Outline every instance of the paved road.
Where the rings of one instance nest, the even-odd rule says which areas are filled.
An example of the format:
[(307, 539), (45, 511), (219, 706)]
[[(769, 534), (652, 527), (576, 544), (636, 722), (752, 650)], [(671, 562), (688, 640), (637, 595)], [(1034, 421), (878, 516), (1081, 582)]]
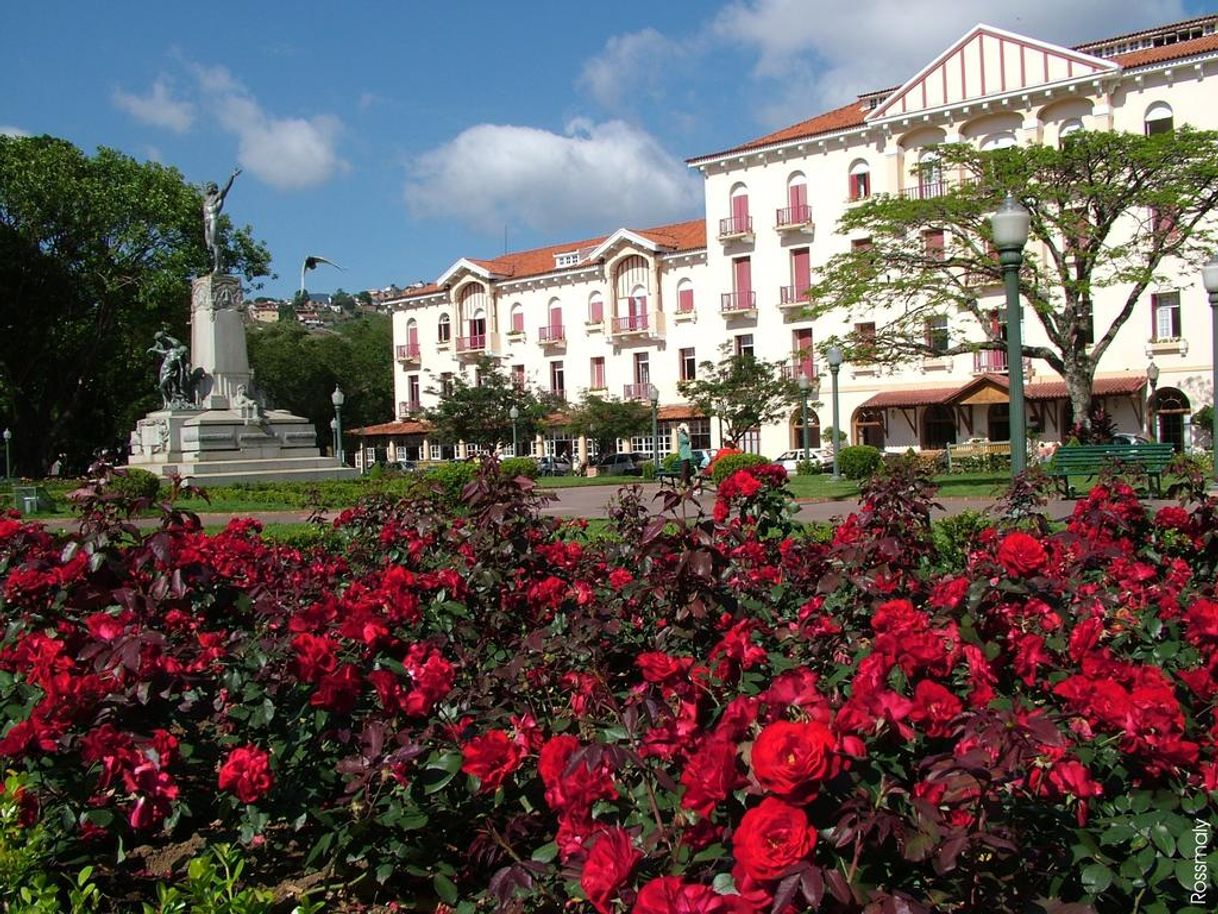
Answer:
[[(618, 488), (609, 486), (587, 486), (555, 489), (556, 500), (544, 509), (544, 513), (559, 516), (602, 518), (607, 516), (609, 503), (616, 495)], [(848, 498), (832, 501), (800, 502), (797, 518), (806, 521), (830, 521), (841, 518), (858, 508), (857, 498)], [(966, 510), (985, 511), (995, 506), (995, 499), (986, 497), (941, 498), (942, 509), (934, 512), (935, 517), (958, 514)], [(302, 523), (308, 518), (308, 511), (290, 511), (278, 512), (256, 512), (250, 515), (266, 523)], [(1055, 520), (1066, 519), (1074, 509), (1075, 501), (1054, 498), (1045, 508), (1049, 517)], [(643, 484), (645, 502), (660, 510), (663, 504), (658, 484)], [(234, 515), (225, 513), (200, 513), (204, 525), (221, 525)], [(45, 521), (49, 527), (62, 529), (71, 525), (71, 519), (56, 518)], [(708, 492), (701, 495), (701, 502), (709, 511), (713, 504), (714, 494)], [(1145, 503), (1152, 508), (1174, 503), (1166, 500), (1149, 500)], [(146, 519), (139, 522), (142, 526), (156, 524), (154, 520)]]

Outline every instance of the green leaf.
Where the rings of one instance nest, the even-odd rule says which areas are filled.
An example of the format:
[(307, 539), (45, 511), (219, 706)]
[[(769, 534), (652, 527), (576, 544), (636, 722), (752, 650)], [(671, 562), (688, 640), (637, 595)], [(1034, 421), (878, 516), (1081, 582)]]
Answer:
[(456, 904), (458, 897), (458, 892), (454, 883), (446, 876), (442, 874), (436, 874), (433, 878), (433, 887), (440, 899), (450, 906)]
[(1150, 830), (1150, 839), (1163, 855), (1170, 857), (1174, 855), (1176, 850), (1176, 842), (1171, 833), (1165, 825), (1161, 823), (1152, 826)]
[(550, 842), (535, 849), (531, 856), (532, 860), (542, 863), (549, 863), (555, 859), (558, 850), (556, 842)]
[(1084, 889), (1092, 895), (1098, 895), (1105, 891), (1111, 884), (1113, 880), (1113, 873), (1105, 864), (1094, 863), (1082, 869), (1081, 878)]

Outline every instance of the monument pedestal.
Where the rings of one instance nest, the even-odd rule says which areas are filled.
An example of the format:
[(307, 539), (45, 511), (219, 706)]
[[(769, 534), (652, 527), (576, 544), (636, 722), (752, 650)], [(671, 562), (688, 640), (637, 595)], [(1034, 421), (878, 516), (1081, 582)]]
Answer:
[(241, 290), (238, 278), (213, 274), (195, 279), (192, 285), (192, 365), (204, 369), (194, 393), (195, 403), (189, 406), (173, 404), (145, 415), (131, 435), (129, 465), (164, 476), (176, 474), (199, 486), (259, 481), (355, 478), (359, 471), (339, 464), (334, 457), (322, 457), (317, 447), (315, 431), (309, 420), (281, 410), (264, 410), (249, 394), (251, 379), (241, 311)]

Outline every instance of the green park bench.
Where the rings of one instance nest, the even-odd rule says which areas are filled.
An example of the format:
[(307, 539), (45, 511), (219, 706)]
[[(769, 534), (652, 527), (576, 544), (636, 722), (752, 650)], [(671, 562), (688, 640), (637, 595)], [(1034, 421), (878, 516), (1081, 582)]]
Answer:
[(1074, 497), (1075, 493), (1069, 481), (1072, 476), (1093, 477), (1106, 468), (1135, 470), (1146, 475), (1152, 495), (1161, 496), (1161, 474), (1174, 457), (1174, 447), (1169, 443), (1151, 443), (1147, 444), (1082, 445), (1059, 447), (1047, 468), (1048, 474), (1053, 478), (1064, 497)]
[(34, 513), (44, 511), (49, 511), (53, 509), (53, 501), (46, 488), (41, 486), (15, 485), (13, 489), (13, 497), (14, 507), (24, 514)]

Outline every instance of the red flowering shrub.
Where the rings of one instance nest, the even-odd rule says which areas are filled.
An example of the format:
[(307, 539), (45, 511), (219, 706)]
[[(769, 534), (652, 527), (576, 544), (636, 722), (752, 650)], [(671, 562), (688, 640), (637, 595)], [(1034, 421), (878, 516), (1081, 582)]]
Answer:
[(868, 482), (860, 510), (837, 526), (832, 542), (817, 541), (791, 522), (780, 469), (751, 467), (726, 479), (710, 518), (678, 492), (663, 495), (664, 513), (653, 517), (638, 488), (621, 491), (605, 538), (540, 513), (546, 496), (527, 479), (501, 477), (492, 461), (465, 489), (460, 505), (425, 489), (404, 502), (374, 498), (343, 514), (328, 545), (301, 551), (269, 544), (252, 521), (207, 536), (193, 517), (168, 510), (157, 530), (134, 531), (121, 504), (85, 492), (86, 533), (67, 537), (0, 516), (0, 698), (9, 715), (0, 729), (0, 757), (26, 779), (22, 807), (52, 834), (62, 870), (89, 858), (109, 895), (148, 894), (141, 854), (192, 837), (244, 841), (255, 873), (323, 872), (388, 901), (437, 897), (456, 910), (551, 911), (580, 896), (599, 912), (878, 912), (1175, 911), (1187, 908), (1197, 844), (1193, 820), (1211, 821), (1218, 771), (1213, 704), (1218, 695), (1218, 616), (1213, 505), (1187, 502), (1152, 516), (1122, 484), (1105, 482), (1077, 505), (1066, 529), (1051, 534), (1025, 515), (936, 552), (929, 482), (918, 465), (899, 462)]

